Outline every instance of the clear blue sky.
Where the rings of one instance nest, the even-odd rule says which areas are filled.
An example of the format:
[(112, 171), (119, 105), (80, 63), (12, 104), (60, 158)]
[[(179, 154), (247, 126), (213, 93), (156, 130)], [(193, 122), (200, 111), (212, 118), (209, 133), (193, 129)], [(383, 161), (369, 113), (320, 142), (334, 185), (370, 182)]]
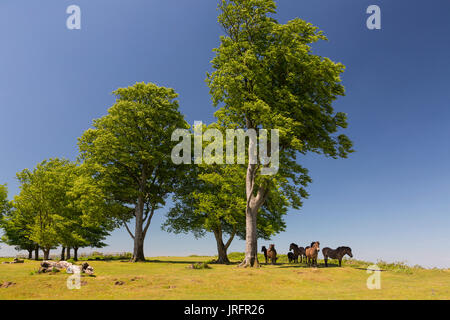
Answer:
[[(291, 242), (304, 245), (318, 239), (323, 246), (351, 245), (356, 258), (373, 260), (404, 261), (430, 266), (450, 267), (450, 217), (450, 79), (450, 2), (446, 0), (417, 1), (343, 0), (279, 0), (278, 20), (283, 23), (298, 16), (320, 27), (331, 41), (315, 46), (315, 52), (345, 64), (347, 68), (343, 78), (348, 95), (335, 103), (335, 109), (349, 113), (350, 128), (345, 132), (355, 141), (356, 153), (346, 160), (333, 160), (310, 155), (299, 160), (310, 170), (314, 182), (309, 189), (311, 196), (301, 211), (291, 211), (287, 218), (288, 230), (272, 239), (280, 252), (286, 253)], [(221, 31), (217, 23), (216, 1), (208, 0), (95, 0), (51, 0), (41, 1), (1, 0), (0, 5), (0, 183), (8, 183), (11, 198), (18, 190), (15, 173), (50, 157), (77, 158), (77, 137), (91, 125), (93, 119), (104, 115), (115, 99), (110, 93), (117, 88), (144, 81), (174, 88), (180, 95), (181, 110), (191, 124), (195, 121), (212, 122), (214, 112), (204, 79)], [(191, 235), (173, 235), (160, 231), (164, 208), (154, 220), (145, 244), (147, 256), (168, 255), (213, 254), (217, 251), (212, 237), (195, 240)], [(132, 242), (125, 230), (117, 230), (108, 240), (110, 252), (132, 251)], [(379, 5), (382, 12), (382, 30), (369, 31), (366, 27), (366, 8), (373, 3)], [(82, 12), (82, 30), (66, 29), (66, 7), (72, 4), (80, 5)], [(243, 241), (235, 241), (229, 251), (244, 251)], [(14, 254), (14, 249), (1, 245), (0, 256)]]

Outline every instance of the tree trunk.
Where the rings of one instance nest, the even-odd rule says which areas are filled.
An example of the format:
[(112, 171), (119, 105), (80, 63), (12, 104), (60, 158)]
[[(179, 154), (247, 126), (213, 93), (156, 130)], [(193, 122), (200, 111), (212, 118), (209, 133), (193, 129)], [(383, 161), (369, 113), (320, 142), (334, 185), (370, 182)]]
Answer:
[(246, 211), (246, 247), (245, 258), (243, 262), (242, 262), (240, 266), (245, 267), (260, 267), (257, 255), (258, 251), (257, 242), (257, 215), (258, 209), (249, 207)]
[(71, 248), (69, 247), (67, 247), (67, 260), (71, 259)]
[(35, 259), (36, 261), (39, 260), (39, 246), (36, 246), (35, 249)]
[(63, 261), (65, 260), (65, 249), (67, 249), (63, 246), (61, 251), (61, 255), (60, 260)]
[(216, 239), (218, 254), (218, 258), (216, 262), (216, 263), (221, 264), (230, 264), (230, 262), (227, 256), (227, 252), (228, 246), (226, 246), (223, 242), (222, 234), (222, 230), (218, 229), (220, 230), (215, 230), (214, 233)]
[(28, 259), (31, 260), (32, 259), (33, 249), (29, 249), (27, 250), (28, 252)]
[(257, 172), (258, 169), (256, 164), (250, 161), (252, 152), (255, 143), (254, 139), (250, 139), (248, 148), (249, 160), (246, 176), (246, 198), (247, 202), (246, 207), (246, 249), (244, 261), (239, 265), (242, 267), (260, 267), (257, 255), (258, 251), (257, 244), (257, 216), (259, 209), (264, 202), (266, 194), (265, 190), (261, 185), (257, 190), (257, 194), (255, 197), (255, 184)]
[(143, 197), (139, 196), (137, 204), (135, 210), (135, 214), (136, 218), (134, 240), (134, 247), (133, 256), (131, 260), (133, 262), (140, 262), (145, 261), (144, 247), (143, 216), (144, 206)]
[(79, 248), (77, 247), (72, 248), (74, 249), (74, 259), (73, 257), (74, 261), (78, 261), (78, 250)]
[(44, 260), (49, 260), (50, 254), (50, 249), (43, 249), (44, 255)]

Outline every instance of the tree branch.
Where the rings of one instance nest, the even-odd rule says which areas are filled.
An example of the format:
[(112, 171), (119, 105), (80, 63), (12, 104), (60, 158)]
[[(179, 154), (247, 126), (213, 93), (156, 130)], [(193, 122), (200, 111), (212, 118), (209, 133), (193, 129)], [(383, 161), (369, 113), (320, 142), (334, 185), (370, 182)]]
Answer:
[(131, 239), (135, 239), (135, 237), (130, 230), (126, 222), (125, 221), (124, 219), (123, 222), (124, 226), (125, 224), (126, 229), (131, 237), (133, 238)]
[(233, 232), (230, 237), (226, 244), (225, 245), (225, 249), (227, 250), (231, 244), (231, 243), (233, 240), (236, 234), (236, 227), (234, 224), (233, 228)]
[(152, 205), (150, 216), (149, 216), (147, 221), (146, 224), (146, 225), (143, 231), (143, 237), (145, 238), (147, 231), (150, 225), (150, 223), (154, 214), (155, 210), (155, 207)]

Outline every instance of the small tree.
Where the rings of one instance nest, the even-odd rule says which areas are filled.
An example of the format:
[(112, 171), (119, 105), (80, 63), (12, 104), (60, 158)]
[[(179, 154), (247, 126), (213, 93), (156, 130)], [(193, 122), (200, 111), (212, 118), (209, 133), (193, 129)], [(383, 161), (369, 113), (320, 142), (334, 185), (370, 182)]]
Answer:
[(68, 230), (69, 220), (62, 218), (67, 209), (67, 201), (66, 194), (69, 189), (71, 176), (67, 170), (73, 170), (74, 166), (67, 160), (56, 159), (46, 160), (37, 165), (32, 171), (26, 169), (17, 174), (18, 179), (21, 184), (20, 189), (20, 194), (14, 198), (13, 204), (19, 214), (23, 215), (23, 218), (28, 220), (29, 226), (29, 232), (28, 239), (33, 242), (38, 244), (44, 253), (44, 259), (48, 259), (50, 250), (58, 245), (62, 238), (61, 230)]
[[(0, 217), (0, 228), (3, 229), (3, 235), (1, 241), (7, 244), (7, 245), (14, 246), (16, 250), (24, 250), (28, 251), (28, 258), (31, 259), (33, 251), (37, 249), (37, 244), (29, 239), (30, 235), (30, 221), (33, 221), (34, 217), (26, 212), (21, 212), (8, 204), (7, 208), (2, 217)], [(36, 257), (37, 260), (37, 254)]]
[(261, 169), (266, 165), (247, 162), (246, 185), (246, 256), (241, 266), (258, 266), (257, 253), (257, 218), (259, 210), (267, 200), (270, 193), (279, 181), (293, 208), (300, 206), (298, 196), (305, 193), (302, 187), (306, 171), (296, 163), (298, 156), (313, 152), (336, 158), (340, 157), (345, 158), (352, 148), (352, 142), (344, 135), (335, 135), (338, 130), (347, 126), (346, 114), (334, 112), (332, 104), (337, 97), (344, 95), (344, 88), (341, 83), (340, 75), (344, 70), (344, 66), (312, 53), (311, 44), (326, 39), (322, 32), (309, 23), (297, 18), (290, 21), (286, 24), (280, 24), (272, 16), (277, 12), (274, 0), (221, 0), (219, 7), (221, 13), (218, 20), (226, 34), (221, 39), (220, 47), (214, 50), (216, 54), (212, 62), (214, 72), (208, 75), (207, 80), (214, 104), (221, 107), (216, 113), (219, 122), (234, 125), (244, 129), (278, 129), (280, 142), (280, 167), (276, 176), (262, 176)]
[[(157, 86), (153, 84), (138, 83), (131, 87), (118, 89), (114, 93), (117, 98), (116, 103), (108, 110), (108, 114), (102, 118), (94, 121), (94, 129), (87, 130), (79, 140), (81, 157), (93, 172), (93, 176), (106, 194), (115, 201), (130, 208), (127, 214), (121, 216), (123, 224), (134, 241), (134, 248), (132, 261), (145, 261), (144, 250), (144, 241), (155, 211), (165, 205), (166, 199), (183, 176), (184, 167), (174, 165), (171, 160), (171, 151), (175, 144), (171, 140), (171, 135), (174, 130), (188, 128), (187, 124), (178, 109), (177, 95), (174, 90)], [(135, 231), (131, 231), (126, 223), (133, 218), (135, 219)]]

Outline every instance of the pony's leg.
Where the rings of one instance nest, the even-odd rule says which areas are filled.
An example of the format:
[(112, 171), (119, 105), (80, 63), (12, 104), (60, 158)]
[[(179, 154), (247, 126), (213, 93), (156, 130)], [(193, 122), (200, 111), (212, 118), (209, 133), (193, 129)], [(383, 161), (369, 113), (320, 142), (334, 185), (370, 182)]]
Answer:
[(339, 267), (341, 267), (341, 263), (342, 259), (339, 259)]
[(327, 262), (328, 259), (325, 257), (324, 259), (325, 265), (325, 267), (328, 267)]

